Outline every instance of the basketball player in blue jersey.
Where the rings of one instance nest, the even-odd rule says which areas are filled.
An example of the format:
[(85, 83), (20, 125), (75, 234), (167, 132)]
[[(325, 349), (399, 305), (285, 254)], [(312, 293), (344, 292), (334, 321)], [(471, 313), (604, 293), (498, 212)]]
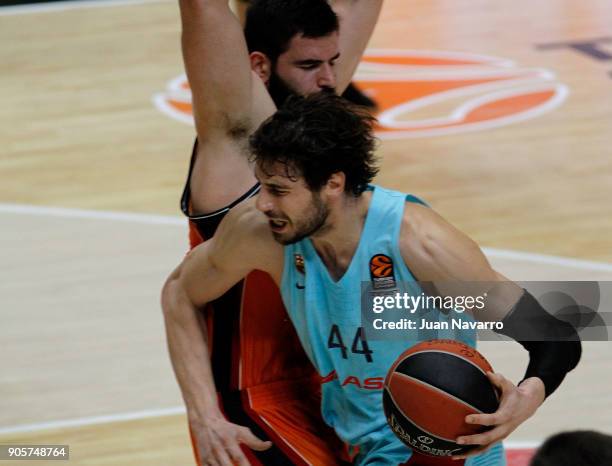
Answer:
[[(255, 268), (269, 273), (281, 290), (282, 297), (305, 351), (322, 378), (322, 411), (325, 421), (351, 449), (353, 465), (435, 465), (460, 464), (483, 466), (505, 465), (501, 441), (534, 413), (547, 396), (553, 392), (581, 357), (580, 340), (535, 342), (520, 340), (516, 323), (537, 316), (533, 324), (561, 334), (574, 332), (572, 328), (548, 315), (532, 296), (494, 271), (475, 243), (413, 197), (369, 184), (377, 171), (373, 157), (374, 141), (370, 118), (337, 96), (320, 94), (305, 98), (292, 98), (257, 130), (250, 140), (256, 175), (262, 185), (258, 196), (235, 207), (220, 224), (218, 234), (193, 250), (168, 279), (161, 294), (169, 345), (172, 349), (190, 348), (192, 337), (182, 323), (197, 307), (217, 297)], [(391, 432), (382, 409), (382, 380), (396, 357), (414, 341), (367, 341), (360, 309), (361, 282), (370, 280), (370, 258), (384, 253), (394, 264), (397, 282), (433, 282), (444, 295), (444, 283), (465, 281), (495, 284), (487, 291), (486, 312), (477, 315), (505, 323), (504, 334), (515, 337), (530, 353), (530, 362), (524, 379), (516, 386), (499, 374), (489, 375), (502, 394), (499, 410), (492, 414), (469, 415), (465, 422), (492, 426), (486, 433), (455, 439), (460, 443), (479, 446), (468, 458), (426, 457), (407, 447)], [(239, 445), (242, 441), (255, 448), (263, 447), (244, 432), (220, 425), (215, 417), (207, 415), (207, 464), (247, 464)], [(213, 410), (215, 388), (210, 374), (197, 389), (203, 393), (201, 411)], [(173, 359), (177, 374), (193, 370), (188, 361)], [(198, 348), (195, 357), (201, 365), (207, 360), (206, 348)], [(475, 345), (475, 335), (467, 333), (452, 336)]]
[[(190, 246), (194, 247), (215, 234), (217, 226), (229, 209), (257, 193), (259, 187), (248, 159), (248, 137), (264, 119), (275, 111), (276, 105), (293, 93), (308, 94), (322, 90), (342, 92), (349, 82), (377, 20), (382, 0), (334, 0), (332, 10), (326, 0), (258, 0), (251, 2), (244, 31), (230, 11), (227, 0), (180, 0), (183, 33), (182, 44), (186, 70), (192, 90), (197, 137), (181, 207), (190, 220)], [(171, 358), (190, 361), (197, 347), (207, 345), (219, 403), (218, 416), (226, 418), (231, 425), (246, 426), (259, 437), (273, 442), (273, 447), (261, 452), (244, 449), (251, 465), (273, 465), (336, 464), (341, 456), (342, 445), (317, 414), (320, 401), (318, 377), (302, 348), (285, 310), (277, 287), (266, 273), (255, 271), (205, 308), (192, 315), (184, 325), (199, 337), (185, 353), (173, 348)], [(192, 365), (192, 371), (177, 374), (178, 381), (185, 396), (196, 461), (199, 449), (206, 449), (206, 429), (202, 427), (198, 389), (207, 374), (204, 367)], [(285, 422), (288, 418), (300, 420), (292, 424)]]

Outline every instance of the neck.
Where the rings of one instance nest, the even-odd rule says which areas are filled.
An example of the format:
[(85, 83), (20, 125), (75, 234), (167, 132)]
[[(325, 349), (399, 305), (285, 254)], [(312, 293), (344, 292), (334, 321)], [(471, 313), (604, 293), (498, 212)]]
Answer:
[(310, 237), (315, 249), (330, 272), (331, 276), (337, 280), (342, 276), (348, 267), (358, 246), (371, 198), (371, 192), (367, 191), (357, 198), (343, 196), (337, 205), (332, 206), (325, 226), (318, 232)]

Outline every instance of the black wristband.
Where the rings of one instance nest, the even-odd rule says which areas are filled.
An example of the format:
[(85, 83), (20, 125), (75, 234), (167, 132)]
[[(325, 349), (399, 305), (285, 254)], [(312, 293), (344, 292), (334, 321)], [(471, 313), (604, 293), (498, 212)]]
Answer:
[(538, 377), (544, 382), (546, 398), (557, 389), (569, 371), (576, 367), (581, 357), (581, 346), (580, 339), (575, 329), (572, 325), (549, 314), (530, 293), (525, 290), (523, 295), (514, 307), (502, 321), (504, 325), (503, 329), (497, 332), (512, 338), (522, 345), (529, 353), (530, 358), (528, 368), (522, 381), (530, 377)]

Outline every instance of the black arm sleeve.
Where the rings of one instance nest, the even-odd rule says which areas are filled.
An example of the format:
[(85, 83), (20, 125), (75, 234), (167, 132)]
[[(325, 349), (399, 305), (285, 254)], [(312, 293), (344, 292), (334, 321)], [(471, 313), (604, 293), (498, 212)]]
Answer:
[(530, 377), (538, 377), (544, 382), (546, 398), (557, 389), (569, 371), (576, 367), (580, 359), (582, 350), (580, 339), (575, 329), (572, 325), (549, 314), (529, 292), (525, 290), (523, 295), (514, 307), (502, 321), (504, 328), (498, 332), (517, 340), (529, 353), (529, 364), (523, 380)]

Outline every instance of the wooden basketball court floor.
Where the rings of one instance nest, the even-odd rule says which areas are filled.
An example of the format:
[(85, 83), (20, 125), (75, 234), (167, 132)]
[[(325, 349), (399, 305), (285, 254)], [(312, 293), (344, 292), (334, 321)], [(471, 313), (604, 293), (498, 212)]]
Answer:
[[(70, 443), (72, 463), (86, 465), (192, 465), (182, 404), (167, 358), (158, 296), (163, 279), (188, 248), (185, 223), (179, 216), (178, 203), (194, 133), (193, 127), (159, 110), (153, 101), (182, 70), (178, 8), (174, 1), (106, 2), (53, 5), (40, 8), (0, 9), (0, 363), (0, 443)], [(446, 68), (458, 83), (474, 72), (479, 80), (494, 67), (528, 70), (517, 97), (480, 108), (478, 125), (457, 119), (450, 130), (439, 122), (474, 97), (489, 93), (483, 88), (471, 94), (448, 94), (401, 116), (386, 116), (403, 129), (385, 135), (380, 148), (383, 168), (378, 183), (415, 193), (484, 246), (491, 261), (501, 271), (516, 280), (612, 280), (612, 39), (612, 4), (604, 0), (573, 1), (387, 0), (371, 44), (370, 63), (360, 70), (361, 83), (383, 101), (398, 99), (397, 91), (414, 100), (435, 66), (446, 66), (440, 56), (464, 62), (468, 69)], [(608, 342), (585, 343), (583, 362), (535, 415), (508, 439), (509, 444), (535, 444), (556, 431), (583, 427), (612, 432), (612, 345)], [(527, 362), (524, 352), (514, 343), (486, 342), (480, 347), (498, 371), (518, 381)], [(555, 98), (532, 111), (512, 116), (520, 102), (530, 101), (534, 74), (538, 85)], [(398, 78), (372, 77), (372, 63), (395, 61), (405, 86), (383, 84)], [(407, 55), (423, 57), (422, 67), (400, 68)], [(542, 46), (546, 44), (595, 41), (590, 47)], [(500, 59), (494, 63), (474, 55)], [(495, 92), (507, 92), (512, 86), (500, 87)]]

